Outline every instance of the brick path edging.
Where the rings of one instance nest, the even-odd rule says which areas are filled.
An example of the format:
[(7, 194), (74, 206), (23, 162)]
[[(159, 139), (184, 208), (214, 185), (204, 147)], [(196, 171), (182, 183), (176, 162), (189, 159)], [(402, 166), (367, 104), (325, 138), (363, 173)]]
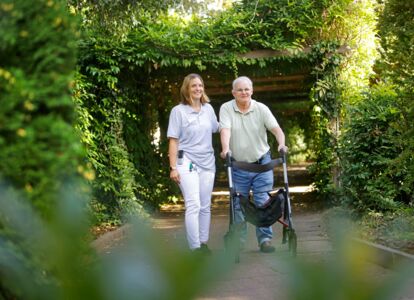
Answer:
[(107, 232), (101, 235), (97, 238), (91, 242), (91, 246), (99, 252), (102, 252), (109, 248), (113, 245), (118, 241), (122, 239), (126, 236), (129, 229), (131, 225), (130, 224), (126, 224), (119, 227), (114, 230)]
[(386, 268), (395, 269), (400, 266), (406, 264), (410, 264), (414, 265), (414, 255), (394, 249), (389, 247), (374, 243), (366, 241), (356, 238), (354, 238), (353, 241), (354, 242), (363, 248), (369, 248), (369, 250), (373, 251), (375, 255), (370, 255), (368, 258), (371, 262)]

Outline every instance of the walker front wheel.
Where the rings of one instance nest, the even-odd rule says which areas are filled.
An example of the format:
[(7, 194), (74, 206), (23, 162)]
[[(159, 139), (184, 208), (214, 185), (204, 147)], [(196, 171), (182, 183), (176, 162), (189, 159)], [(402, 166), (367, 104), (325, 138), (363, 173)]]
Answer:
[(292, 227), (290, 230), (289, 228), (288, 239), (289, 251), (291, 252), (294, 257), (296, 257), (297, 253), (297, 236), (294, 229)]

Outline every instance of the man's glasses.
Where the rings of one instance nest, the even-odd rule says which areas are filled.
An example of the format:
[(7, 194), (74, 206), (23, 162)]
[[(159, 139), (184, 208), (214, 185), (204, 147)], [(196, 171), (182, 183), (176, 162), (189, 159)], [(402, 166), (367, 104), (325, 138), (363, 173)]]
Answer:
[(250, 92), (252, 90), (250, 88), (246, 88), (244, 89), (236, 89), (236, 92), (241, 93), (245, 92), (246, 93)]

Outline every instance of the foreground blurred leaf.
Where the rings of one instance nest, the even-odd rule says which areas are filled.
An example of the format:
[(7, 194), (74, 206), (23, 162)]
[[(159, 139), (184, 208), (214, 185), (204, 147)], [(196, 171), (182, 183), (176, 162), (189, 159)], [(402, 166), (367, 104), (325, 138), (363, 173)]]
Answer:
[(204, 288), (208, 287), (208, 283), (225, 273), (233, 264), (233, 260), (228, 257), (229, 253), (220, 253), (212, 257), (202, 257), (190, 252), (181, 250), (173, 245), (167, 245), (143, 220), (131, 219), (131, 231), (121, 245), (112, 249), (110, 253), (99, 256), (95, 253), (90, 245), (89, 226), (85, 199), (76, 193), (76, 184), (67, 184), (62, 191), (60, 204), (55, 211), (53, 219), (48, 222), (43, 221), (25, 201), (14, 191), (5, 185), (1, 185), (0, 214), (0, 288), (3, 293), (10, 294), (20, 299), (193, 299)]

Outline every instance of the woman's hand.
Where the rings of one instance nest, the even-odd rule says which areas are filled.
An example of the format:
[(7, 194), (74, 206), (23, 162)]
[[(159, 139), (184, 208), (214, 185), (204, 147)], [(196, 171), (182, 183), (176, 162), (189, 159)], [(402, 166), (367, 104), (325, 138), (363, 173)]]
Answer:
[(170, 172), (170, 179), (177, 183), (178, 184), (180, 184), (180, 176), (177, 170), (176, 169), (172, 169)]

